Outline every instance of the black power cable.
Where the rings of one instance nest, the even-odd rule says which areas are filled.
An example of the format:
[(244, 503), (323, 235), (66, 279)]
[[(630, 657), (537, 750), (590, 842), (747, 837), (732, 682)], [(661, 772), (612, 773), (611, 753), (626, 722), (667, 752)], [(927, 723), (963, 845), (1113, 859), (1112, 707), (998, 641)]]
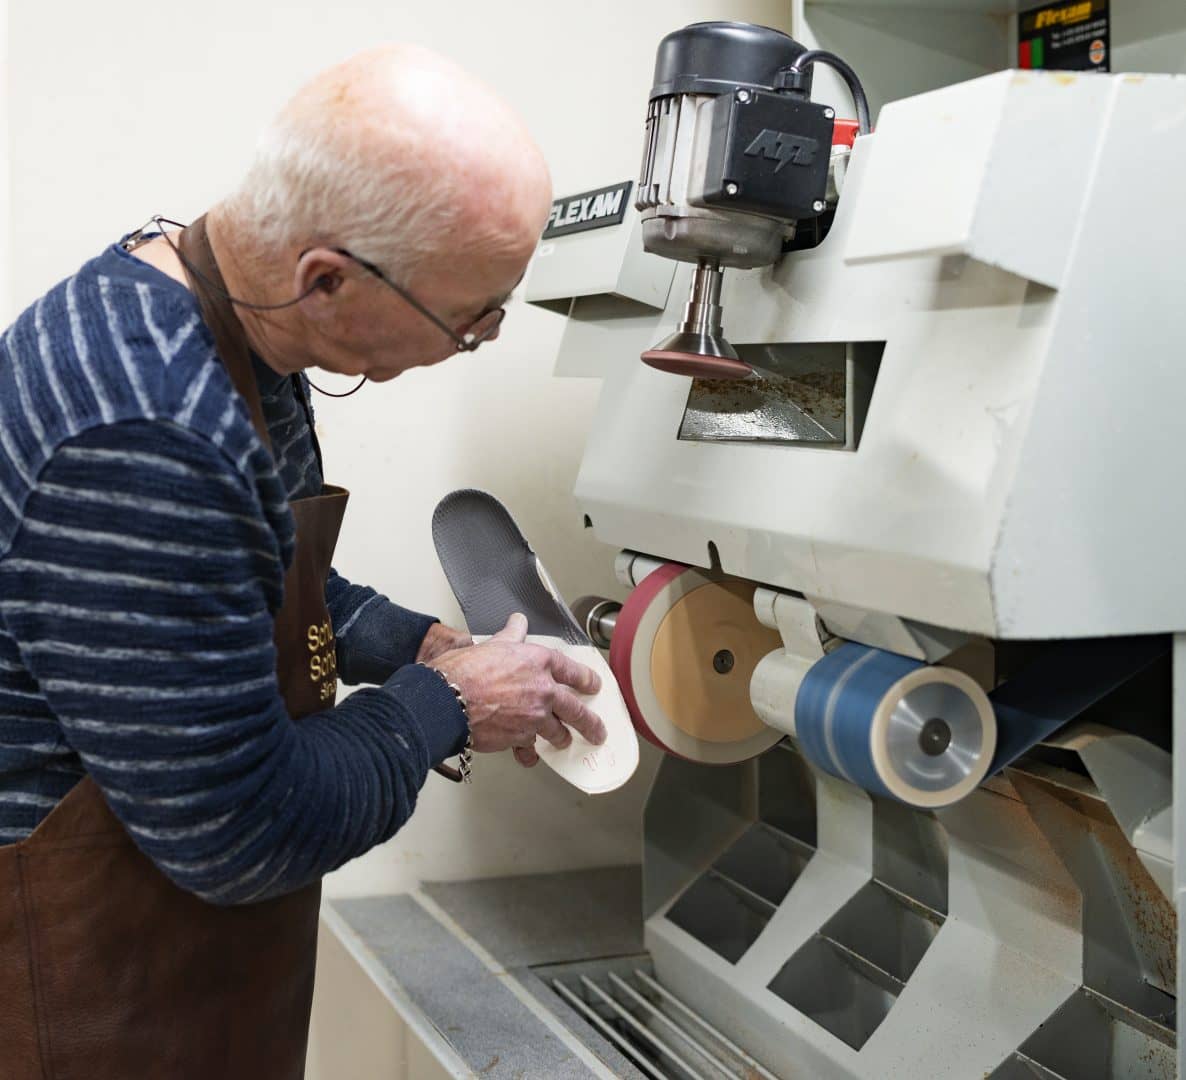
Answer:
[(806, 94), (807, 68), (817, 63), (830, 67), (842, 77), (849, 88), (856, 109), (859, 134), (866, 135), (871, 132), (870, 112), (866, 93), (854, 69), (837, 55), (825, 50), (814, 49), (805, 51), (790, 66), (781, 72), (775, 84), (776, 89), (787, 89)]

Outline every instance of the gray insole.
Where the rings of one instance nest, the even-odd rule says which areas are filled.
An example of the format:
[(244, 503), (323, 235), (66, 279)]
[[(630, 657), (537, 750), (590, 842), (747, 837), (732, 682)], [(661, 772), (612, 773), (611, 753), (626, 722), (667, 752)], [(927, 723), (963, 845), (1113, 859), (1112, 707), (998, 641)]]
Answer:
[(460, 489), (444, 497), (435, 510), (432, 522), (433, 538), (442, 567), (461, 608), (471, 635), (490, 635), (501, 631), (510, 615), (519, 612), (527, 617), (530, 634), (553, 636), (571, 644), (592, 644), (564, 602), (548, 585), (542, 564), (505, 506), (489, 493), (474, 489)]

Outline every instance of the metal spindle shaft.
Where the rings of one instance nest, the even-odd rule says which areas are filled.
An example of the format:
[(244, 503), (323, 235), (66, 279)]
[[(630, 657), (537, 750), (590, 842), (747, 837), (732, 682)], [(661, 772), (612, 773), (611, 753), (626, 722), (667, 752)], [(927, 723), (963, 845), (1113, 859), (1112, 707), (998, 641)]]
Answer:
[(723, 280), (723, 272), (718, 261), (714, 259), (700, 259), (694, 274), (689, 300), (685, 308), (684, 317), (681, 327), (682, 332), (718, 337), (722, 332), (722, 310), (720, 299)]

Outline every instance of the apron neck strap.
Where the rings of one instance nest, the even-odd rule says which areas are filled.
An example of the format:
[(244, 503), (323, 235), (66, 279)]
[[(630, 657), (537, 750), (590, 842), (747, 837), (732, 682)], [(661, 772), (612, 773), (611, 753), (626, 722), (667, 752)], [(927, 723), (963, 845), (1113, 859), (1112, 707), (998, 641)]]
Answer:
[(225, 282), (210, 244), (205, 215), (202, 215), (180, 233), (179, 246), (190, 287), (198, 303), (202, 318), (213, 335), (217, 353), (227, 372), (233, 385), (247, 405), (255, 430), (266, 447), (272, 449), (252, 362), (250, 347), (245, 331), (229, 300)]

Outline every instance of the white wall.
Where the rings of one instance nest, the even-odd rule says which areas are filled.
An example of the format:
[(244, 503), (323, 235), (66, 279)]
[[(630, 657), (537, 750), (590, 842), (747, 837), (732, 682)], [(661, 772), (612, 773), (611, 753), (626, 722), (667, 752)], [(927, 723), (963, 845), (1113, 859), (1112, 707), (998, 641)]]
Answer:
[(0, 0), (0, 325), (8, 322), (9, 275), (10, 263), (10, 239), (9, 184), (11, 172), (11, 160), (9, 130), (9, 58), (8, 38), (9, 8), (8, 0)]
[[(785, 27), (790, 4), (771, 0), (627, 2), (401, 3), (396, 0), (206, 0), (202, 4), (154, 0), (16, 0), (10, 13), (11, 169), (11, 225), (9, 311), (12, 315), (100, 248), (159, 212), (188, 221), (228, 188), (247, 159), (258, 127), (306, 76), (360, 48), (391, 39), (414, 40), (447, 53), (486, 78), (523, 113), (548, 155), (559, 194), (635, 176), (655, 45), (669, 29), (702, 18), (749, 18)], [(558, 315), (515, 304), (499, 343), (339, 402), (320, 399), (319, 418), (329, 477), (354, 491), (337, 565), (348, 576), (456, 623), (459, 616), (430, 544), (429, 515), (440, 496), (458, 486), (486, 487), (508, 503), (566, 595), (618, 591), (610, 573), (613, 553), (584, 534), (570, 492), (598, 390), (596, 381), (551, 379), (550, 372), (563, 321)], [(418, 880), (622, 863), (639, 859), (641, 806), (655, 758), (647, 753), (639, 776), (621, 793), (590, 800), (540, 768), (527, 774), (508, 759), (480, 759), (473, 788), (462, 790), (431, 776), (413, 822), (390, 843), (330, 877), (330, 894), (400, 891)]]

